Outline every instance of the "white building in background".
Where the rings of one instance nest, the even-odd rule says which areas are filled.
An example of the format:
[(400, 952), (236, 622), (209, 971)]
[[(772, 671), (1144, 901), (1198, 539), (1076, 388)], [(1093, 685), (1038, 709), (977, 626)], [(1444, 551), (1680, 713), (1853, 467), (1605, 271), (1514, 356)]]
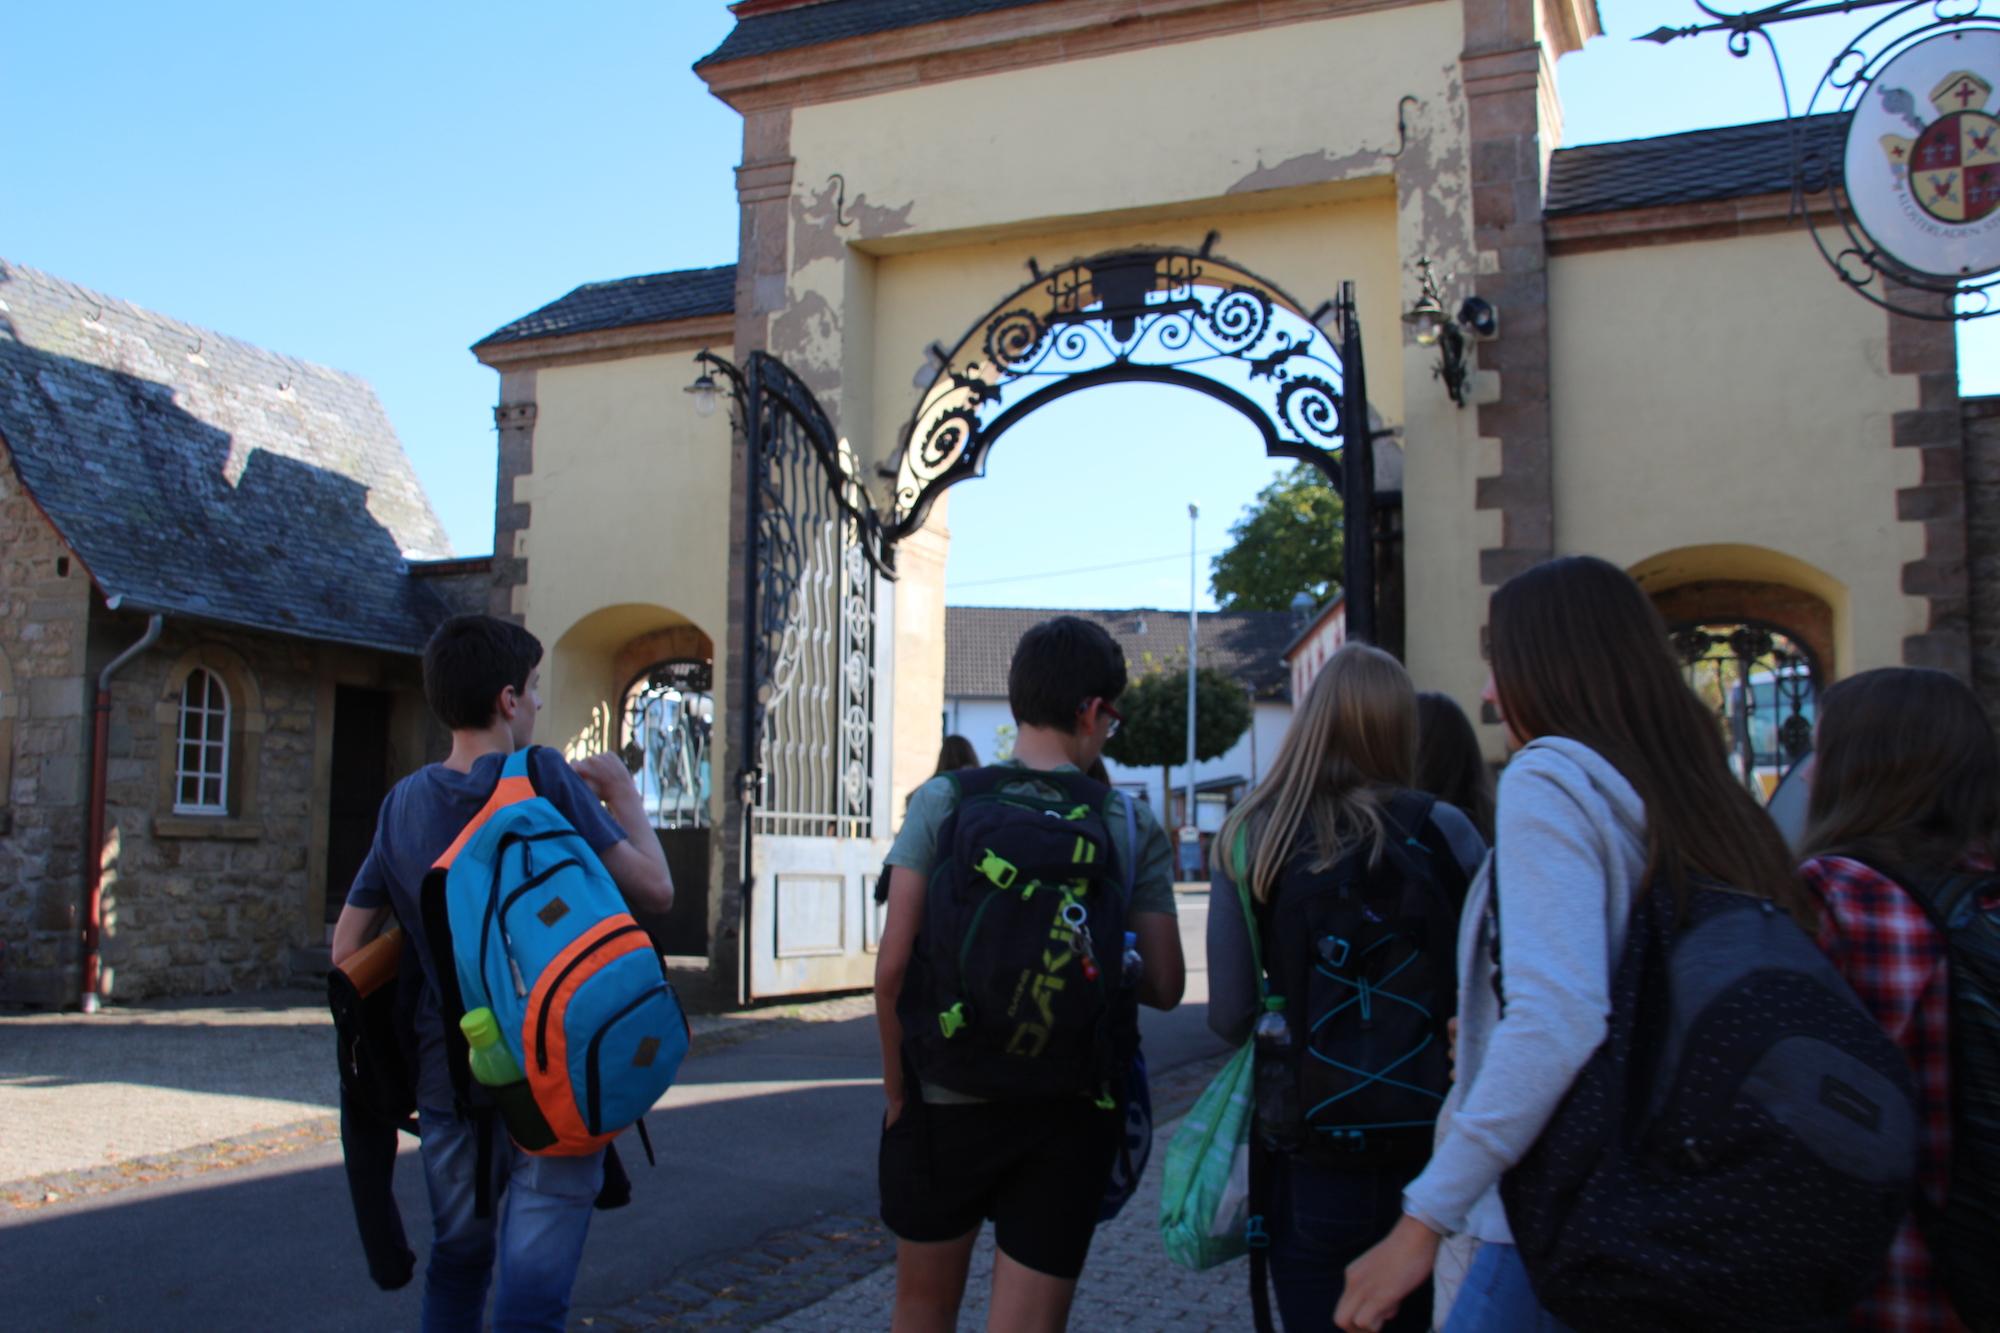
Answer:
[(1302, 699), (1322, 666), (1346, 641), (1344, 594), (1337, 594), (1325, 604), (1307, 613), (1307, 618), (1291, 621), (1296, 634), (1282, 650), (1281, 656), (1289, 672), (1289, 686), (1292, 699)]
[[(1051, 617), (1068, 613), (1101, 624), (1122, 647), (1134, 679), (1148, 671), (1148, 662), (1171, 669), (1184, 659), (1187, 642), (1186, 611), (948, 607), (946, 617), (944, 731), (970, 740), (982, 763), (1010, 754), (1014, 726), (1007, 698), (1007, 673), (1017, 641), (1028, 628)], [(1206, 834), (1214, 833), (1227, 810), (1267, 772), (1291, 718), (1291, 678), (1282, 655), (1300, 626), (1289, 612), (1215, 612), (1198, 616), (1197, 665), (1224, 671), (1240, 682), (1253, 702), (1253, 721), (1237, 744), (1222, 757), (1196, 764), (1196, 824)], [(1161, 811), (1163, 769), (1130, 767), (1106, 760), (1112, 783)], [(1171, 829), (1181, 822), (1187, 777), (1184, 765), (1174, 765), (1172, 806), (1162, 814), (1162, 823)]]

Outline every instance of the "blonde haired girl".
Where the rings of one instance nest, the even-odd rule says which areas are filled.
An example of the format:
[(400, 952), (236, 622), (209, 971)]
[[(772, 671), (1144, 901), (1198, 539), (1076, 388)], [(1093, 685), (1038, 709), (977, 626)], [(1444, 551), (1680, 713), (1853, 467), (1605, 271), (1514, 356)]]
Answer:
[[(1233, 1044), (1249, 1039), (1261, 1006), (1249, 924), (1236, 880), (1241, 877), (1274, 991), (1306, 989), (1282, 980), (1311, 972), (1320, 939), (1296, 926), (1298, 903), (1331, 891), (1330, 877), (1352, 876), (1370, 904), (1428, 903), (1446, 916), (1430, 925), (1444, 947), (1427, 949), (1424, 964), (1441, 973), (1403, 997), (1427, 1005), (1441, 1022), (1456, 998), (1450, 944), (1465, 886), (1485, 856), (1484, 842), (1462, 811), (1411, 792), (1417, 748), (1417, 698), (1408, 673), (1394, 657), (1374, 647), (1349, 643), (1327, 662), (1301, 702), (1266, 778), (1227, 818), (1218, 836), (1207, 933), (1211, 1029)], [(1341, 1292), (1344, 1268), (1400, 1216), (1403, 1185), (1422, 1167), (1431, 1139), (1431, 1126), (1343, 1125), (1326, 1114), (1316, 1115), (1302, 1151), (1269, 1153), (1270, 1192), (1262, 1207), (1280, 1313), (1287, 1329), (1326, 1329)], [(1307, 1012), (1305, 993), (1295, 993), (1287, 1017), (1301, 1061), (1344, 1054), (1342, 1025), (1359, 1021), (1360, 1012)], [(1428, 1328), (1428, 1300), (1405, 1300), (1394, 1333)], [(1332, 985), (1357, 984), (1366, 998), (1374, 981), (1356, 965), (1352, 983), (1320, 966)], [(1344, 1161), (1324, 1151), (1330, 1129), (1350, 1148)], [(1442, 1082), (1442, 1041), (1428, 1056), (1435, 1081)]]

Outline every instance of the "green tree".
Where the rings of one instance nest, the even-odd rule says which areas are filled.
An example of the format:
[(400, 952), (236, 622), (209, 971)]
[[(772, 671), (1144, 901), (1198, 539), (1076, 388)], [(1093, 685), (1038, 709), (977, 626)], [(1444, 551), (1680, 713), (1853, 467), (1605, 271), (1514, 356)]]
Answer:
[(1331, 597), (1342, 578), (1343, 511), (1341, 498), (1324, 475), (1312, 464), (1300, 463), (1265, 487), (1231, 529), (1232, 546), (1211, 561), (1211, 590), (1222, 610), (1287, 610), (1298, 593), (1305, 592), (1317, 605)]
[[(1104, 749), (1108, 757), (1122, 764), (1137, 767), (1157, 766), (1163, 769), (1163, 801), (1159, 809), (1164, 822), (1171, 811), (1172, 768), (1187, 761), (1187, 673), (1184, 665), (1173, 669), (1153, 671), (1132, 684), (1117, 702), (1125, 721)], [(1246, 690), (1225, 672), (1202, 667), (1195, 672), (1196, 707), (1195, 752), (1198, 760), (1214, 759), (1226, 753), (1250, 727), (1253, 709)]]

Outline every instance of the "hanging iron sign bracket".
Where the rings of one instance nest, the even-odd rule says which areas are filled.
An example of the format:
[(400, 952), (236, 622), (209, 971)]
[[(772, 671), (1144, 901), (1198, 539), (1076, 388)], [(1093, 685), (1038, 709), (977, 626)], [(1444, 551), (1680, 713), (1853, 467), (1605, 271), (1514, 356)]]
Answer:
[[(1771, 56), (1791, 131), (1793, 166), (1792, 215), (1803, 219), (1821, 256), (1845, 285), (1877, 306), (1907, 317), (1937, 321), (1970, 320), (2000, 312), (2000, 102), (2000, 19), (1983, 0), (1788, 0), (1736, 13), (1691, 0), (1710, 22), (1679, 27), (1664, 26), (1636, 39), (1662, 44), (1705, 33), (1726, 32), (1731, 55), (1741, 58), (1760, 40)], [(1835, 55), (1803, 110), (1794, 108), (1772, 27), (1783, 22), (1867, 11), (1878, 14)]]

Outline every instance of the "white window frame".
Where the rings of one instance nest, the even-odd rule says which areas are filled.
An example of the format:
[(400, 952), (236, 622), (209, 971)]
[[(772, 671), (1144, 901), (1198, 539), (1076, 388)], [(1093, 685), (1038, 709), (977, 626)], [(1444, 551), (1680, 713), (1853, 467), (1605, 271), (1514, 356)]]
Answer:
[[(199, 666), (190, 672), (183, 682), (176, 735), (174, 793), (174, 813), (188, 815), (224, 815), (228, 814), (230, 726), (232, 719), (232, 701), (226, 684), (218, 673)], [(190, 781), (198, 798), (209, 781), (215, 782), (219, 798), (216, 804), (182, 799)], [(209, 739), (208, 721), (220, 716), (220, 742)], [(187, 768), (188, 748), (191, 744), (199, 747), (198, 767)], [(209, 706), (209, 683), (222, 704), (219, 710)], [(197, 686), (201, 687), (198, 701), (194, 694)]]

